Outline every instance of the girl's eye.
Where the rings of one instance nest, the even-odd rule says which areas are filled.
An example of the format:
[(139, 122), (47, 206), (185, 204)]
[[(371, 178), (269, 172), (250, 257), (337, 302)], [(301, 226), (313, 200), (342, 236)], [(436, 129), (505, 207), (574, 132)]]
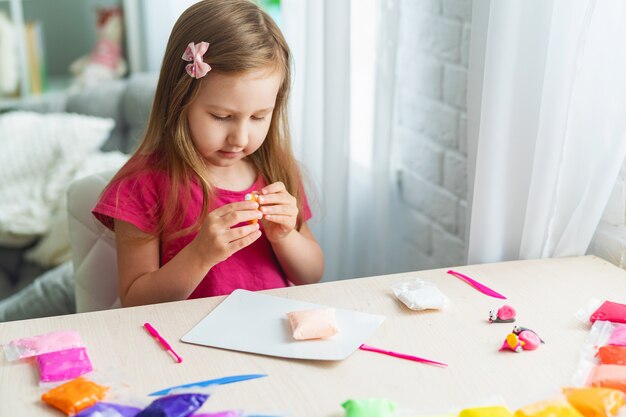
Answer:
[(222, 116), (216, 115), (211, 113), (211, 115), (214, 119), (222, 121), (228, 120), (231, 117), (229, 116)]
[(260, 117), (256, 116), (251, 116), (251, 119), (255, 121), (261, 121), (265, 119), (265, 116)]

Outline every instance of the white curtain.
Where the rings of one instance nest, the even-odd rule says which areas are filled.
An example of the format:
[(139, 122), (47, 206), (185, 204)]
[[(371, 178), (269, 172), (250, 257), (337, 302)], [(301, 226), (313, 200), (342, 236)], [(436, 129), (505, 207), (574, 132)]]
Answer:
[[(388, 213), (387, 200), (389, 177), (389, 126), (392, 92), (392, 70), (393, 54), (377, 52), (387, 40), (385, 29), (377, 26), (381, 5), (379, 0), (322, 0), (316, 1), (282, 0), (282, 26), (294, 58), (294, 74), (290, 113), (295, 154), (303, 164), (314, 186), (308, 196), (314, 196), (312, 207), (316, 216), (311, 222), (311, 226), (324, 251), (326, 264), (324, 280), (351, 278), (384, 272)], [(384, 82), (375, 82), (377, 74), (383, 77)], [(383, 138), (373, 140), (378, 134)]]
[(506, 260), (580, 255), (584, 254), (600, 219), (626, 153), (626, 24), (626, 2), (619, 0), (520, 0), (502, 1), (474, 0), (468, 98), (469, 173), (471, 218), (468, 245), (468, 264)]

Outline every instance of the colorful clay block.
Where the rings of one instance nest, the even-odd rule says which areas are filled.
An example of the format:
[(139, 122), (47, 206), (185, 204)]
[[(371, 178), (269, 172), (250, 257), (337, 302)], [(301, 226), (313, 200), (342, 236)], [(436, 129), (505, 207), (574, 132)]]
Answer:
[(459, 413), (459, 417), (513, 417), (513, 413), (503, 406), (489, 406), (485, 407), (481, 407), (464, 409)]
[(626, 395), (626, 366), (618, 365), (600, 365), (595, 367), (590, 374), (587, 384), (589, 386), (611, 388), (620, 390)]
[(614, 417), (617, 413), (624, 403), (624, 396), (621, 391), (607, 388), (586, 387), (582, 388), (567, 388), (563, 389), (563, 393), (566, 397), (568, 402), (575, 408), (585, 417)]
[[(258, 203), (260, 207), (259, 195), (257, 192), (253, 192), (248, 194), (247, 193), (244, 197), (244, 200), (247, 201), (253, 201)], [(258, 219), (254, 219), (249, 222), (251, 224), (256, 224), (258, 221)]]
[(396, 407), (395, 403), (387, 399), (381, 398), (371, 398), (369, 399), (351, 399), (344, 402), (342, 406), (345, 410), (345, 417), (391, 417)]
[(626, 346), (626, 324), (617, 324), (614, 329), (606, 345), (617, 346)]
[(188, 394), (180, 394), (161, 397), (155, 400), (147, 407), (139, 413), (136, 417), (186, 417), (191, 415), (202, 406), (209, 396), (205, 394), (190, 393)]
[(42, 382), (60, 381), (72, 379), (92, 371), (93, 369), (85, 348), (75, 348), (42, 354), (36, 357), (36, 361), (40, 372), (40, 378)]
[(102, 386), (86, 379), (83, 376), (56, 387), (48, 391), (42, 395), (42, 400), (48, 404), (56, 408), (69, 415), (74, 415), (82, 410), (92, 406), (104, 398), (108, 390), (108, 387)]
[(574, 407), (564, 400), (545, 400), (525, 406), (515, 412), (515, 417), (585, 417), (577, 411)]
[(140, 408), (104, 402), (99, 402), (75, 415), (74, 417), (134, 417), (140, 412)]
[(592, 313), (589, 320), (592, 324), (597, 320), (610, 321), (614, 323), (626, 323), (626, 305), (624, 304), (608, 301), (606, 301), (601, 304), (601, 306)]
[(334, 336), (339, 330), (336, 320), (334, 308), (325, 308), (321, 309), (316, 309), (291, 312), (287, 314), (292, 330), (292, 337), (297, 340), (302, 340), (326, 338)]
[(596, 356), (600, 364), (626, 365), (626, 347), (622, 346), (603, 346), (598, 349)]

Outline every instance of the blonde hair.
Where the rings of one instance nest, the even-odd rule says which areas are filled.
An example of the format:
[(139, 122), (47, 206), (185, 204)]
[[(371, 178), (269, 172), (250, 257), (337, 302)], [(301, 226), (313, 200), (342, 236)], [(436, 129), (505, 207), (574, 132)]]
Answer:
[[(111, 184), (142, 173), (149, 169), (165, 172), (169, 177), (170, 185), (155, 234), (160, 237), (166, 230), (165, 226), (181, 227), (183, 217), (176, 214), (188, 208), (184, 206), (190, 199), (190, 183), (195, 179), (202, 186), (203, 202), (200, 215), (193, 226), (174, 234), (176, 236), (198, 229), (209, 210), (209, 203), (214, 188), (204, 169), (205, 162), (194, 146), (187, 120), (188, 107), (199, 91), (203, 80), (190, 77), (185, 70), (186, 63), (181, 57), (189, 42), (209, 42), (210, 46), (203, 59), (218, 73), (235, 74), (265, 68), (275, 69), (282, 74), (282, 82), (279, 88), (268, 134), (261, 147), (253, 154), (248, 157), (264, 177), (267, 183), (282, 181), (290, 194), (296, 198), (301, 213), (303, 194), (298, 165), (293, 155), (287, 115), (287, 104), (291, 81), (289, 48), (280, 30), (272, 19), (255, 4), (247, 0), (203, 0), (189, 7), (179, 18), (172, 29), (165, 52), (148, 125), (140, 145), (126, 165), (114, 177)], [(301, 214), (298, 217), (298, 228), (301, 224)]]

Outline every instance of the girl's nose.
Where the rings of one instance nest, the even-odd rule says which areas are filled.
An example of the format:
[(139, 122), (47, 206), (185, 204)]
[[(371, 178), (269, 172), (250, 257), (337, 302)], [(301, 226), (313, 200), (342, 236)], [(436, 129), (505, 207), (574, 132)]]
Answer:
[(228, 139), (228, 143), (231, 145), (243, 148), (247, 145), (248, 141), (248, 128), (246, 122), (241, 122), (234, 125), (233, 129), (230, 133)]

